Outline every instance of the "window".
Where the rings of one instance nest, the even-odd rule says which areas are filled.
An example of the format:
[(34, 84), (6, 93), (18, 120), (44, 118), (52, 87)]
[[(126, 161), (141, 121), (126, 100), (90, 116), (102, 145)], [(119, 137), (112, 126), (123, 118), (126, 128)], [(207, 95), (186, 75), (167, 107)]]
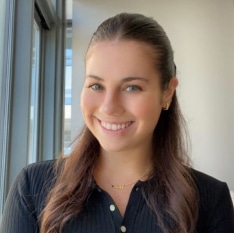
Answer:
[(72, 138), (71, 137), (71, 113), (72, 93), (72, 49), (71, 45), (72, 37), (72, 31), (71, 27), (67, 27), (66, 40), (66, 50), (65, 77), (65, 93), (64, 120), (64, 152), (65, 154), (70, 152), (70, 146)]
[(71, 121), (72, 101), (72, 2), (71, 0), (67, 0), (66, 11), (66, 20), (67, 24), (66, 31), (66, 41), (65, 66), (65, 77), (64, 75), (65, 81), (65, 99), (64, 104), (65, 102), (64, 109), (64, 152), (65, 154), (69, 154), (71, 150), (70, 146), (71, 146), (72, 139), (71, 130)]
[[(40, 0), (19, 2), (15, 0), (5, 0), (6, 8), (5, 20), (7, 24), (4, 43), (3, 75), (1, 70), (0, 83), (1, 81), (0, 92), (2, 97), (0, 103), (0, 164), (0, 218), (2, 212), (6, 196), (10, 187), (20, 170), (28, 164), (36, 161), (52, 159), (56, 158), (63, 147), (62, 139), (63, 135), (64, 84), (65, 28), (64, 22), (65, 18), (65, 1), (61, 0), (51, 1), (42, 1)], [(4, 11), (1, 0), (0, 7), (0, 22), (2, 27), (1, 18)]]
[(34, 20), (33, 29), (32, 44), (32, 48), (31, 69), (31, 77), (30, 98), (30, 112), (29, 123), (28, 154), (28, 163), (32, 163), (37, 161), (37, 157), (38, 135), (38, 125), (39, 103), (39, 93), (40, 63), (40, 39), (41, 35), (40, 28), (35, 19)]

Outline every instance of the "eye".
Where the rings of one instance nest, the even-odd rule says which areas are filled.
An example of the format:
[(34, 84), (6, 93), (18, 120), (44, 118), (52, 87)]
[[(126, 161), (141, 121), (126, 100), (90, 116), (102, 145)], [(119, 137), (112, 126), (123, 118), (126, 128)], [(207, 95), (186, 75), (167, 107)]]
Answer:
[(136, 92), (141, 90), (142, 89), (138, 86), (134, 85), (132, 85), (128, 86), (125, 90), (128, 92)]
[(92, 89), (95, 90), (99, 91), (97, 90), (103, 90), (103, 87), (101, 85), (97, 84), (91, 84), (87, 87)]

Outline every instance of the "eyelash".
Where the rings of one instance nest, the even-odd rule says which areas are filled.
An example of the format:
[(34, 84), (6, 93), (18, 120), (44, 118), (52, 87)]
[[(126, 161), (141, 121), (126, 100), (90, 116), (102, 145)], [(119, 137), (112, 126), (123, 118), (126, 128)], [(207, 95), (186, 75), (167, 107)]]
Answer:
[[(142, 90), (142, 88), (137, 85), (129, 85), (125, 87), (124, 90), (124, 91), (129, 92), (137, 92)], [(89, 88), (95, 91), (99, 91), (105, 89), (102, 87), (103, 86), (97, 83), (92, 83), (88, 85), (87, 88)], [(128, 90), (130, 88), (133, 90)]]
[[(128, 86), (124, 89), (128, 92), (137, 92), (142, 90), (139, 86), (135, 85), (130, 85)], [(129, 88), (135, 89), (133, 90), (127, 91), (128, 87)]]
[[(91, 83), (93, 84), (89, 84), (88, 87), (89, 88), (96, 91), (101, 90), (104, 88), (99, 84), (95, 83)], [(96, 87), (94, 86), (98, 87), (98, 89), (93, 87)]]

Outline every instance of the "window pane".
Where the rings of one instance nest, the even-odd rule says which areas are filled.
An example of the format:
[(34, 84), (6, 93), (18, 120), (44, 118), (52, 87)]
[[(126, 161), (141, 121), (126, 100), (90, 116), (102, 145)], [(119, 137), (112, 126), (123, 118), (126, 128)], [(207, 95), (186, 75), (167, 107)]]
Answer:
[(71, 134), (71, 114), (72, 94), (72, 22), (72, 2), (71, 0), (67, 0), (66, 3), (66, 18), (67, 22), (66, 35), (66, 42), (65, 73), (65, 92), (64, 121), (64, 153), (68, 155), (71, 149), (71, 147), (70, 149), (72, 139)]
[(71, 111), (72, 91), (72, 50), (71, 46), (72, 36), (72, 30), (71, 28), (67, 28), (66, 47), (66, 56), (65, 79), (65, 105), (64, 112), (65, 110), (64, 118), (65, 116), (64, 123), (64, 151), (65, 153), (69, 153), (70, 152), (71, 136)]
[(36, 21), (34, 21), (33, 34), (32, 54), (31, 81), (30, 108), (30, 112), (29, 133), (28, 154), (28, 163), (31, 163), (36, 162), (37, 158), (37, 142), (38, 136), (37, 138), (38, 132), (38, 118), (39, 96), (39, 79), (40, 57), (40, 29)]

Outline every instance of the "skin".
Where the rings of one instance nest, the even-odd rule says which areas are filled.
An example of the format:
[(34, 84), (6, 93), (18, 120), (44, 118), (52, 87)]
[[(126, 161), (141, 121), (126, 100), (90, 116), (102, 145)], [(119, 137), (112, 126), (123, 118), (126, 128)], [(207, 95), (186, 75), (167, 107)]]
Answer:
[(155, 70), (154, 63), (154, 55), (150, 46), (140, 42), (132, 41), (115, 40), (109, 41), (97, 42), (89, 48), (86, 58), (86, 76), (84, 85), (81, 96), (81, 108), (84, 120), (87, 126), (100, 143), (101, 147), (101, 151), (98, 163), (94, 173), (95, 179), (99, 186), (109, 193), (118, 207), (122, 216), (124, 214), (128, 200), (133, 184), (120, 191), (112, 188), (110, 184), (126, 184), (133, 183), (139, 179), (143, 180), (147, 178), (147, 174), (150, 170), (151, 159), (152, 155), (152, 136), (162, 110), (171, 99), (178, 82), (176, 78), (172, 78), (166, 90), (162, 90), (159, 81), (159, 73)]

